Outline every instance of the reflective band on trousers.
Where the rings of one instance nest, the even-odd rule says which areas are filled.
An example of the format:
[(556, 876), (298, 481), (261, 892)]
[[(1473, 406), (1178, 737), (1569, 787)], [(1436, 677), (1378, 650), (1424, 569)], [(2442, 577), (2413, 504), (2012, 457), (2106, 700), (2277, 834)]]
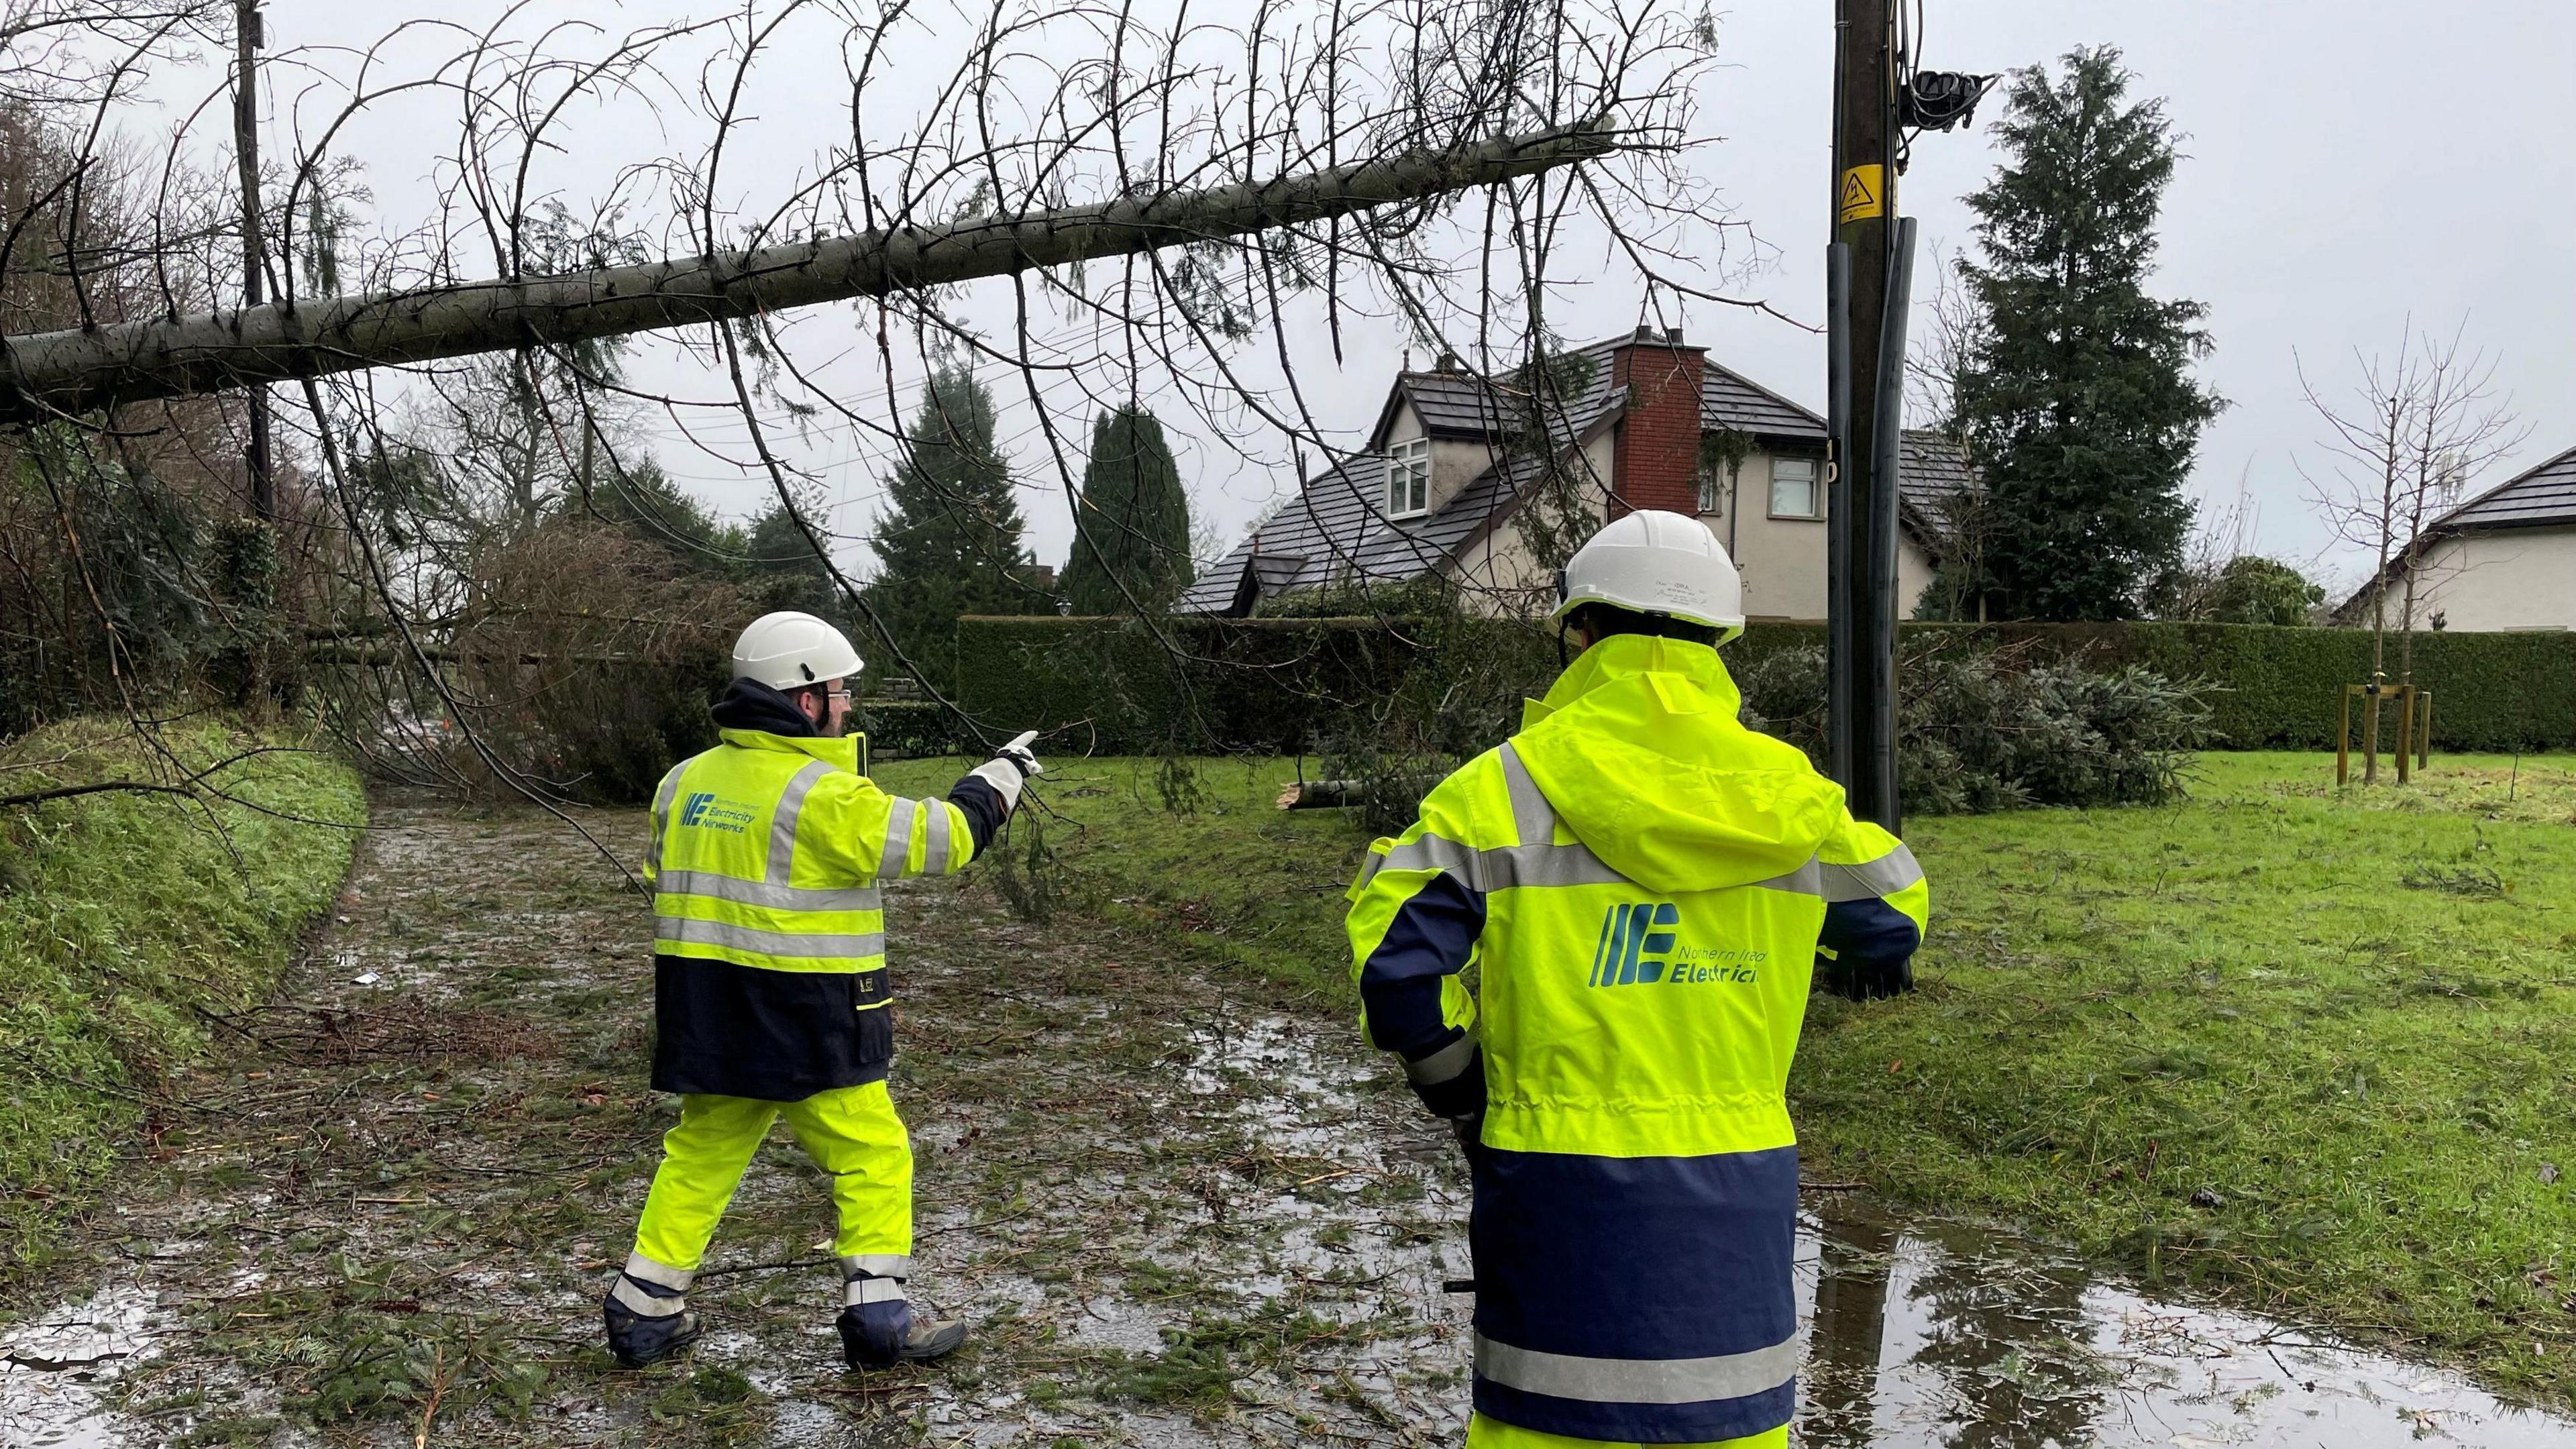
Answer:
[(864, 1276), (872, 1276), (905, 1279), (912, 1274), (913, 1260), (910, 1255), (892, 1254), (855, 1254), (841, 1256), (838, 1261), (846, 1279)]
[(1873, 861), (1852, 865), (1826, 863), (1822, 866), (1824, 894), (1829, 902), (1882, 898), (1895, 894), (1924, 880), (1925, 873), (1908, 847), (1899, 843), (1887, 854)]
[(1793, 1378), (1801, 1360), (1797, 1339), (1743, 1353), (1690, 1359), (1646, 1360), (1591, 1358), (1540, 1352), (1493, 1341), (1480, 1334), (1475, 1339), (1475, 1372), (1487, 1381), (1534, 1394), (1595, 1403), (1683, 1404), (1738, 1398), (1774, 1389)]
[[(1427, 834), (1374, 858), (1362, 883), (1380, 869), (1445, 870), (1459, 877), (1472, 888), (1487, 893), (1509, 888), (1625, 884), (1628, 880), (1582, 844), (1507, 847), (1479, 850), (1444, 838)], [(1821, 897), (1824, 892), (1820, 865), (1812, 859), (1796, 870), (1776, 878), (1744, 883), (1752, 887)]]
[(864, 1304), (903, 1300), (906, 1296), (905, 1284), (900, 1280), (891, 1278), (863, 1277), (849, 1280), (845, 1283), (845, 1306), (858, 1306)]
[(1461, 1038), (1446, 1045), (1419, 1060), (1406, 1060), (1404, 1065), (1408, 1078), (1417, 1084), (1434, 1085), (1451, 1080), (1466, 1070), (1477, 1050), (1477, 1034), (1471, 1026)]
[(834, 934), (779, 932), (683, 917), (656, 916), (655, 940), (724, 947), (779, 957), (850, 959), (882, 955), (884, 947), (884, 933)]
[(688, 895), (759, 907), (814, 911), (881, 911), (883, 893), (876, 887), (811, 888), (742, 880), (731, 876), (701, 871), (671, 871), (661, 874), (656, 883), (656, 894)]
[(663, 1264), (638, 1252), (631, 1252), (623, 1270), (624, 1274), (649, 1284), (684, 1291), (690, 1287), (695, 1275), (693, 1270), (682, 1269)]
[(685, 1294), (673, 1294), (667, 1297), (655, 1295), (628, 1275), (621, 1274), (608, 1295), (615, 1301), (641, 1317), (653, 1318), (670, 1317), (686, 1311)]

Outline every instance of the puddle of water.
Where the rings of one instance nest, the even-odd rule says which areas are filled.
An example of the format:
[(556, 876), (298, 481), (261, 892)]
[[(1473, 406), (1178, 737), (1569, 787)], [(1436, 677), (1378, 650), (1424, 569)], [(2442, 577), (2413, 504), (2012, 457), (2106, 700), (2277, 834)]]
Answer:
[(1904, 1225), (1864, 1207), (1834, 1203), (1801, 1224), (1801, 1305), (1810, 1334), (1795, 1441), (1812, 1449), (2091, 1446), (2324, 1446), (2371, 1449), (2447, 1441), (2509, 1449), (2576, 1444), (2576, 1420), (2505, 1404), (2460, 1377), (2361, 1350), (2259, 1316), (2163, 1303), (2097, 1280), (2080, 1264), (2032, 1244), (1955, 1223)]
[[(2041, 1449), (2061, 1445), (2211, 1449), (2231, 1445), (2312, 1445), (2367, 1449), (2447, 1441), (2500, 1447), (2576, 1445), (2576, 1420), (2501, 1402), (2463, 1379), (2258, 1316), (2168, 1303), (2099, 1279), (2082, 1263), (2043, 1245), (1954, 1221), (1907, 1222), (1851, 1198), (1817, 1197), (1800, 1225), (1800, 1309), (1808, 1337), (1795, 1442), (1818, 1449)], [(1237, 1093), (1245, 1121), (1279, 1151), (1348, 1153), (1347, 1123), (1366, 1114), (1352, 1086), (1319, 1055), (1311, 1027), (1266, 1015), (1195, 1026), (1182, 1088), (1196, 1094)], [(1439, 1242), (1370, 1247), (1363, 1232), (1357, 1262), (1386, 1277), (1380, 1294), (1439, 1302), (1438, 1277), (1464, 1271), (1463, 1230), (1454, 1228)], [(1431, 1313), (1454, 1331), (1420, 1345), (1416, 1368), (1462, 1357), (1468, 1299), (1457, 1295)], [(1285, 1261), (1322, 1266), (1310, 1228), (1297, 1228), (1282, 1245)], [(1373, 1214), (1344, 1203), (1324, 1215), (1365, 1227)]]
[(109, 1283), (87, 1302), (66, 1305), (0, 1334), (0, 1443), (32, 1449), (105, 1449), (130, 1441), (132, 1426), (103, 1402), (110, 1388), (128, 1366), (157, 1352), (155, 1319), (159, 1295), (137, 1283)]

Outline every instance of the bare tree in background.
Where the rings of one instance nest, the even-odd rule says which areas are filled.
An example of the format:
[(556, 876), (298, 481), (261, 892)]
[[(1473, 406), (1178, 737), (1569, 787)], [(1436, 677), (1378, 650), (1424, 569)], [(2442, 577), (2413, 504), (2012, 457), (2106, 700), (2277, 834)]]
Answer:
[[(2409, 419), (2402, 541), (2395, 562), (2403, 577), (2400, 619), (2399, 684), (2413, 685), (2411, 640), (2417, 620), (2419, 592), (2436, 538), (2433, 527), (2461, 501), (2479, 474), (2517, 449), (2529, 434), (2530, 426), (2515, 419), (2509, 398), (2497, 396), (2493, 384), (2497, 361), (2479, 350), (2462, 354), (2465, 320), (2447, 342), (2428, 338), (2421, 344), (2420, 395)], [(2373, 580), (2374, 593), (2386, 589), (2385, 576)]]
[[(1908, 413), (1925, 419), (1958, 450), (1974, 475), (1977, 455), (1957, 404), (1959, 379), (1981, 348), (1986, 322), (1972, 295), (1959, 281), (1955, 259), (1936, 248), (1932, 260), (1933, 292), (1924, 305), (1920, 338), (1906, 358)], [(1921, 499), (1921, 510), (1933, 533), (1936, 576), (1924, 600), (1945, 619), (1986, 621), (1988, 604), (1987, 555), (1995, 518), (1988, 493), (1980, 484)]]
[(2398, 594), (2399, 671), (2394, 688), (2413, 685), (2411, 640), (2417, 620), (2421, 579), (2439, 535), (2437, 527), (2480, 471), (2511, 452), (2528, 434), (2492, 387), (2496, 362), (2482, 352), (2464, 350), (2465, 321), (2447, 340), (2418, 331), (2409, 320), (2394, 360), (2355, 355), (2360, 378), (2351, 404), (2331, 403), (2300, 368), (2302, 390), (2326, 429), (2320, 441), (2332, 464), (2322, 473), (2301, 469), (2312, 502), (2340, 540), (2373, 552), (2374, 568), (2362, 592), (2368, 599), (2372, 645), (2369, 707), (2365, 722), (2365, 784), (2376, 782), (2380, 690), (2391, 687), (2386, 655), (2390, 593)]

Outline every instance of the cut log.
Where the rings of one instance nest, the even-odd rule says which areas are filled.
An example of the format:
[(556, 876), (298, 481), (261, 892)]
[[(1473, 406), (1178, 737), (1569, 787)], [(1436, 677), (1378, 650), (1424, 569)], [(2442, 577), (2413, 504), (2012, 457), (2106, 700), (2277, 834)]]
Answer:
[(1285, 783), (1276, 805), (1281, 810), (1349, 807), (1362, 803), (1365, 791), (1364, 782), (1353, 780), (1317, 780)]

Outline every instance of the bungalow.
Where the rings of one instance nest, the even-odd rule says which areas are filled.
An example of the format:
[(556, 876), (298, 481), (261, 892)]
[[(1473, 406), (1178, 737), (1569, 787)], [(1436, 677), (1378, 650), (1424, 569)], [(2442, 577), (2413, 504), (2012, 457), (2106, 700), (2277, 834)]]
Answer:
[[(1749, 617), (1818, 620), (1826, 613), (1826, 423), (1818, 414), (1714, 362), (1672, 330), (1639, 329), (1634, 335), (1580, 349), (1562, 371), (1567, 397), (1542, 409), (1549, 448), (1512, 447), (1528, 408), (1490, 383), (1450, 365), (1398, 374), (1364, 448), (1309, 480), (1182, 596), (1181, 611), (1242, 617), (1285, 594), (1332, 587), (1398, 584), (1432, 575), (1454, 581), (1468, 599), (1493, 612), (1530, 612), (1544, 606), (1553, 586), (1522, 533), (1551, 449), (1595, 516), (1643, 507), (1697, 513), (1717, 532), (1742, 570)], [(1963, 455), (1939, 434), (1908, 431), (1901, 446), (1899, 598), (1906, 612), (1931, 580), (1940, 502), (1975, 481)]]
[[(2576, 628), (2576, 449), (2570, 449), (2459, 505), (2427, 526), (2424, 546), (2415, 551), (2415, 623), (2436, 628), (2477, 631), (2560, 630)], [(2336, 623), (2359, 626), (2370, 623), (2372, 595), (2381, 582), (2374, 578), (2334, 611)], [(2399, 624), (2408, 567), (2403, 559), (2392, 561), (2385, 575), (2389, 624)]]

